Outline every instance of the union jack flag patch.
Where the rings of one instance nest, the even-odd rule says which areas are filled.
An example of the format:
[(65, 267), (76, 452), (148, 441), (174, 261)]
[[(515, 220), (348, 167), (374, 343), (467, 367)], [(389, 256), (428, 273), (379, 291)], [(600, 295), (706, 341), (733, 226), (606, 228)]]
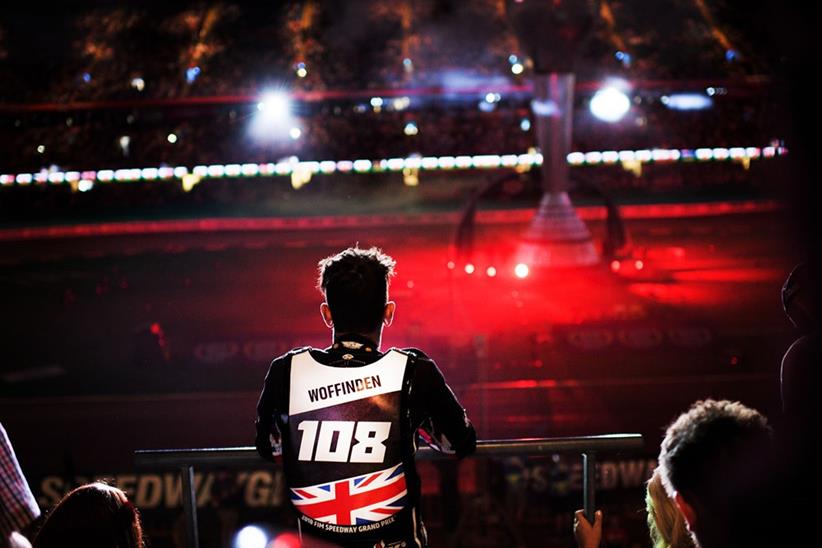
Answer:
[(405, 508), (407, 503), (407, 488), (402, 463), (393, 467), (372, 473), (322, 484), (290, 489), (291, 501), (301, 513), (317, 521), (339, 525), (362, 525), (381, 521)]

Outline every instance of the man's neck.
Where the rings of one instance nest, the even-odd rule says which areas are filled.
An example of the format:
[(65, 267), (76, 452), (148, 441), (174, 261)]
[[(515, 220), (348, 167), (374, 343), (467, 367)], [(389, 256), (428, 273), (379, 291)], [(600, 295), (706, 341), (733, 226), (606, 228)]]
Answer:
[(382, 329), (378, 330), (377, 332), (365, 333), (346, 331), (342, 332), (339, 337), (336, 330), (332, 331), (332, 344), (342, 339), (345, 339), (346, 335), (354, 335), (360, 338), (368, 339), (374, 346), (375, 350), (379, 351), (381, 342), (381, 335)]

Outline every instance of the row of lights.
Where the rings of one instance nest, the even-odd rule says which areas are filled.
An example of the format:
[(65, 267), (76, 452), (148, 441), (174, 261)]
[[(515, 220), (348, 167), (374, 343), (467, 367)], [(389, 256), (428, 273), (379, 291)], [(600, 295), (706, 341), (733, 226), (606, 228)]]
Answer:
[[(36, 173), (0, 174), (0, 184), (60, 183), (84, 180), (100, 182), (175, 179), (181, 179), (190, 173), (200, 177), (251, 177), (273, 175), (289, 175), (296, 171), (314, 174), (399, 172), (408, 169), (435, 170), (517, 168), (541, 165), (543, 158), (537, 151), (523, 154), (458, 156), (416, 156), (375, 160), (362, 159), (335, 161), (300, 161), (294, 157), (275, 163), (218, 164), (194, 166), (190, 171), (187, 166), (74, 171), (44, 170)], [(770, 146), (765, 148), (749, 147), (683, 149), (649, 149), (614, 151), (572, 152), (566, 157), (571, 166), (610, 164), (622, 162), (647, 163), (725, 160), (747, 160), (787, 155), (787, 148)], [(177, 140), (175, 135), (170, 134), (169, 141)]]
[[(528, 265), (524, 263), (518, 263), (513, 270), (514, 275), (518, 278), (523, 279), (529, 275), (530, 269)], [(469, 262), (464, 265), (463, 269), (466, 274), (471, 275), (476, 272), (477, 268), (474, 264)], [(498, 270), (493, 266), (489, 266), (485, 269), (485, 273), (488, 277), (493, 278), (497, 276)], [(453, 261), (448, 261), (446, 267), (450, 270), (456, 270), (456, 263)]]
[(650, 163), (688, 161), (699, 161), (750, 160), (764, 158), (770, 158), (786, 155), (788, 151), (785, 147), (777, 146), (761, 147), (723, 147), (688, 149), (649, 149), (614, 151), (573, 152), (568, 154), (567, 159), (568, 163), (575, 166), (584, 165), (614, 164), (620, 162), (629, 162)]

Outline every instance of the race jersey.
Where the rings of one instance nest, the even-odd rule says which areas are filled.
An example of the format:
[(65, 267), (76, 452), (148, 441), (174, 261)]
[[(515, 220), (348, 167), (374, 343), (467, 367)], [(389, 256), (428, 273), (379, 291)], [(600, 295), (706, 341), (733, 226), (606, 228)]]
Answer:
[(473, 427), (434, 363), (418, 351), (391, 349), (383, 355), (363, 343), (349, 341), (324, 351), (307, 348), (294, 350), (272, 363), (258, 407), (258, 447), (265, 456), (272, 458), (271, 445), (260, 441), (267, 434), (282, 445), (274, 451), (281, 453), (290, 499), (298, 515), (303, 533), (346, 546), (402, 545), (423, 546), (427, 545), (418, 507), (420, 486), (414, 463), (417, 429), (422, 427), (427, 436), (462, 455), (474, 450), (476, 436)]

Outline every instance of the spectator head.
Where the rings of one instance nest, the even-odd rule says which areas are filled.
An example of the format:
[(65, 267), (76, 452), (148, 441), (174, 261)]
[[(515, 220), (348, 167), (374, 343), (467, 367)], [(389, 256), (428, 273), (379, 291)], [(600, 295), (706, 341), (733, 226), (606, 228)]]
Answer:
[(389, 325), (393, 318), (395, 304), (388, 300), (389, 279), (394, 274), (395, 260), (377, 248), (361, 249), (357, 247), (351, 247), (319, 261), (319, 275), (318, 286), (325, 298), (321, 310), (324, 320), (329, 327), (334, 327), (336, 334), (351, 333), (371, 334), (379, 331), (382, 323)]
[(662, 483), (660, 471), (657, 467), (647, 484), (646, 501), (647, 521), (652, 542), (654, 548), (693, 548), (694, 545), (687, 530), (683, 516), (676, 506), (675, 502), (668, 495)]
[(142, 529), (138, 511), (128, 500), (124, 492), (119, 489), (100, 483), (92, 483), (76, 488), (63, 498), (47, 517), (34, 542), (34, 548), (47, 548), (71, 546), (82, 546), (86, 548), (143, 548)]
[(790, 273), (783, 285), (781, 295), (784, 311), (794, 325), (803, 332), (811, 332), (818, 322), (814, 312), (814, 293), (815, 288), (812, 282), (813, 278), (810, 266), (806, 263), (799, 263)]
[(697, 402), (669, 426), (661, 446), (659, 465), (661, 479), (669, 496), (674, 500), (698, 546), (709, 548), (717, 546), (745, 546), (744, 539), (754, 533), (757, 524), (751, 522), (755, 513), (751, 511), (762, 507), (762, 498), (767, 492), (764, 486), (770, 462), (771, 430), (764, 416), (738, 402), (706, 400)]

